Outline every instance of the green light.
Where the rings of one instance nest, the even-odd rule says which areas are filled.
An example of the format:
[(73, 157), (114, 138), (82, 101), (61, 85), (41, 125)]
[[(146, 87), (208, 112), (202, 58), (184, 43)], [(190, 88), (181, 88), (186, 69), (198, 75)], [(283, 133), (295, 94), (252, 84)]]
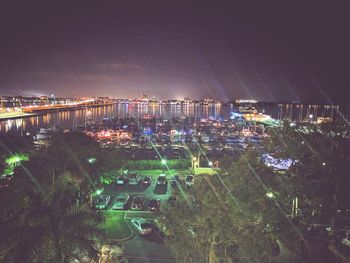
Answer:
[(13, 175), (14, 173), (14, 169), (7, 167), (9, 168), (5, 168), (4, 171), (4, 175)]
[(267, 197), (272, 199), (272, 198), (276, 197), (275, 196), (273, 192), (267, 192), (266, 195)]
[(13, 165), (17, 165), (21, 162), (24, 161), (28, 161), (29, 159), (28, 155), (24, 154), (16, 154), (11, 156), (6, 159), (5, 158), (5, 163), (8, 165), (15, 166)]
[(103, 190), (102, 189), (98, 189), (97, 191), (96, 189), (96, 194), (98, 195), (102, 194)]
[(161, 162), (163, 165), (166, 165), (167, 162), (166, 159), (162, 159)]

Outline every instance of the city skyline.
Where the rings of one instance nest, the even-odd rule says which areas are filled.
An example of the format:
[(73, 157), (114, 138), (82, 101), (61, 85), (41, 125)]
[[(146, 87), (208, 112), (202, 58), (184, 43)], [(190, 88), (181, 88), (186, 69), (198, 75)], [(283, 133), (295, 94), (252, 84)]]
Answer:
[(267, 100), (259, 100), (252, 98), (233, 98), (221, 99), (217, 97), (201, 97), (203, 98), (186, 96), (184, 97), (159, 97), (155, 96), (146, 94), (141, 94), (138, 96), (132, 97), (104, 96), (100, 95), (94, 96), (57, 96), (54, 94), (38, 94), (25, 96), (27, 95), (21, 93), (12, 95), (10, 94), (0, 94), (0, 98), (2, 102), (8, 102), (8, 103), (24, 101), (29, 105), (34, 105), (38, 102), (43, 103), (46, 101), (50, 104), (54, 103), (61, 103), (65, 104), (65, 101), (78, 101), (86, 99), (93, 101), (106, 100), (115, 102), (146, 103), (170, 103), (174, 102), (189, 103), (213, 103), (248, 104), (248, 105), (253, 104), (265, 103), (268, 104), (285, 104), (304, 105), (315, 106), (315, 105), (334, 106), (335, 107), (340, 105), (345, 106), (349, 106), (348, 103), (333, 104), (321, 103), (315, 103), (311, 101), (303, 100), (305, 101), (295, 101), (281, 100), (277, 101)]
[(83, 4), (78, 1), (73, 4), (5, 4), (0, 19), (3, 40), (0, 44), (0, 94), (8, 95), (40, 96), (54, 94), (61, 97), (95, 96), (136, 97), (145, 94), (163, 99), (168, 98), (180, 99), (187, 97), (202, 99), (206, 97), (225, 100), (235, 98), (280, 101), (316, 102), (334, 104), (347, 102), (349, 80), (346, 67), (348, 51), (348, 17), (340, 6), (316, 5), (306, 4), (302, 6), (281, 4), (272, 6), (266, 3), (252, 6), (238, 6), (228, 2), (212, 3), (166, 4), (155, 1), (141, 4), (125, 3), (102, 4), (96, 2)]

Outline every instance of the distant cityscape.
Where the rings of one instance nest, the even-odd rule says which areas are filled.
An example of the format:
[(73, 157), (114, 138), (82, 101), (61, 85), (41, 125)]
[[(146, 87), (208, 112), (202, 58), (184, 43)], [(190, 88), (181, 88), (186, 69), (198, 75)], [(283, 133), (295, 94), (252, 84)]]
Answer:
[[(52, 94), (51, 96), (43, 96), (35, 97), (18, 95), (16, 96), (0, 96), (1, 108), (8, 107), (19, 107), (53, 105), (69, 105), (87, 103), (93, 104), (104, 103), (125, 103), (148, 104), (168, 104), (173, 105), (190, 104), (192, 103), (205, 105), (214, 103), (229, 104), (245, 104), (243, 103), (274, 105), (282, 104), (301, 105), (309, 104), (311, 103), (296, 101), (265, 101), (254, 99), (238, 99), (233, 98), (228, 100), (223, 100), (214, 98), (194, 99), (189, 97), (185, 97), (182, 99), (160, 99), (154, 96), (150, 96), (143, 94), (137, 98), (120, 98), (104, 96), (92, 97), (57, 97)], [(324, 105), (322, 104), (317, 104), (313, 103), (313, 105)], [(337, 107), (339, 105), (331, 105)]]
[(21, 95), (15, 96), (4, 96), (0, 97), (0, 120), (13, 119), (34, 116), (45, 113), (55, 111), (70, 110), (113, 105), (131, 105), (154, 106), (190, 106), (204, 106), (229, 107), (236, 108), (239, 113), (243, 109), (245, 110), (247, 120), (254, 120), (272, 116), (265, 115), (266, 111), (269, 112), (273, 110), (273, 118), (280, 120), (285, 119), (303, 121), (314, 121), (319, 123), (333, 121), (344, 121), (349, 118), (350, 112), (350, 107), (341, 107), (337, 105), (310, 105), (293, 102), (272, 102), (260, 101), (252, 99), (241, 99), (223, 100), (208, 98), (197, 100), (186, 97), (182, 99), (159, 99), (153, 96), (148, 96), (143, 94), (138, 98), (122, 98), (100, 97), (82, 97), (66, 98), (53, 96), (27, 97)]

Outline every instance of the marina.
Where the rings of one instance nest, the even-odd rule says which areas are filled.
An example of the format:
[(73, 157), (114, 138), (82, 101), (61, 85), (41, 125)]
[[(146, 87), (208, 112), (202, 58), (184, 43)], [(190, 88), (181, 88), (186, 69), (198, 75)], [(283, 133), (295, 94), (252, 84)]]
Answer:
[[(168, 119), (186, 117), (192, 117), (200, 120), (201, 118), (226, 120), (230, 119), (232, 115), (240, 112), (240, 106), (232, 103), (215, 103), (201, 104), (197, 103), (179, 104), (145, 104), (139, 103), (119, 102), (101, 106), (86, 106), (78, 108), (49, 110), (29, 113), (24, 115), (17, 113), (13, 115), (4, 116), (4, 119), (0, 119), (0, 132), (14, 132), (19, 134), (28, 133), (32, 134), (37, 132), (42, 128), (50, 128), (57, 126), (65, 130), (72, 130), (83, 127), (89, 122), (102, 123), (104, 118), (106, 119), (113, 118), (117, 119), (133, 117), (137, 119), (149, 116), (158, 116), (159, 118)], [(318, 117), (329, 118), (336, 121), (343, 121), (348, 118), (349, 113), (348, 108), (341, 109), (337, 106), (298, 105), (288, 104), (261, 104), (257, 103), (250, 112), (248, 107), (241, 108), (243, 114), (249, 114), (245, 117), (258, 120), (269, 116), (273, 119), (280, 120), (287, 119), (295, 121), (317, 121)]]

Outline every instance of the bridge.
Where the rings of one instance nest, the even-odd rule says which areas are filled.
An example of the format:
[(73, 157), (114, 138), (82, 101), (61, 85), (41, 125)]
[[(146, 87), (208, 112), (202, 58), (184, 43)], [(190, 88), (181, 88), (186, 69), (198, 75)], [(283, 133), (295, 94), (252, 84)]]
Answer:
[(93, 101), (88, 100), (90, 101), (85, 101), (73, 103), (61, 104), (57, 104), (39, 105), (35, 105), (25, 106), (21, 107), (22, 112), (25, 113), (30, 113), (46, 111), (67, 110), (72, 110), (84, 108), (89, 107), (94, 107), (109, 106), (114, 104), (114, 102), (105, 102), (97, 103)]

